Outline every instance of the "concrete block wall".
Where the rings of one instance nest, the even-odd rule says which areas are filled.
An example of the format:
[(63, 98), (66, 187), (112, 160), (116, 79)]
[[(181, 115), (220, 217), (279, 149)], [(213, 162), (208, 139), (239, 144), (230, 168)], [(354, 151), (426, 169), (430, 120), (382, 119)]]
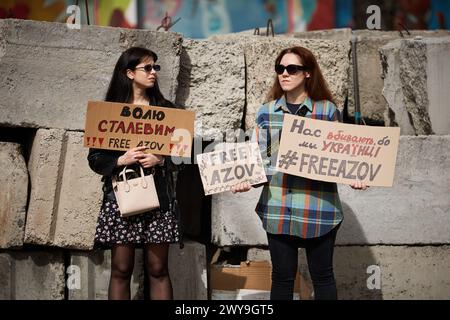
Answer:
[[(28, 268), (41, 270), (41, 280), (48, 272), (40, 266), (58, 266), (58, 279), (64, 279), (64, 268), (70, 263), (54, 252), (45, 254), (45, 262), (31, 258), (38, 252), (29, 252), (29, 247), (38, 245), (60, 250), (89, 270), (82, 276), (99, 278), (85, 291), (63, 297), (64, 280), (52, 280), (56, 289), (42, 297), (55, 298), (104, 298), (107, 253), (100, 255), (92, 251), (93, 237), (102, 195), (100, 177), (87, 167), (87, 150), (82, 145), (86, 101), (103, 99), (116, 60), (124, 49), (134, 45), (149, 47), (155, 51), (163, 68), (159, 77), (161, 89), (167, 98), (196, 112), (196, 136), (207, 138), (220, 136), (227, 131), (253, 127), (255, 114), (273, 80), (273, 61), (277, 53), (287, 46), (299, 45), (309, 48), (315, 53), (340, 109), (352, 94), (350, 43), (352, 32), (348, 29), (313, 32), (269, 38), (242, 33), (212, 37), (203, 41), (186, 39), (175, 33), (90, 26), (83, 26), (81, 30), (69, 30), (65, 24), (6, 19), (0, 22), (0, 128), (32, 128), (37, 131), (30, 145), (30, 159), (24, 159), (22, 150), (27, 146), (9, 142), (0, 142), (0, 164), (8, 171), (0, 180), (5, 188), (0, 189), (0, 243), (2, 267), (11, 275), (0, 280), (1, 297), (17, 298), (15, 288), (20, 282), (11, 282), (22, 264), (15, 264), (16, 260), (28, 261)], [(390, 189), (372, 188), (361, 194), (341, 185), (340, 192), (346, 213), (344, 223), (338, 237), (338, 247), (347, 250), (375, 250), (379, 264), (386, 263), (393, 267), (398, 260), (394, 251), (398, 247), (409, 249), (433, 248), (427, 254), (447, 259), (449, 202), (448, 197), (448, 128), (445, 104), (448, 100), (447, 77), (448, 37), (443, 37), (447, 32), (417, 32), (423, 38), (397, 40), (398, 34), (355, 31), (362, 43), (358, 48), (362, 112), (375, 122), (385, 118), (386, 125), (399, 125), (403, 134), (438, 134), (442, 136), (404, 136), (401, 140), (394, 187)], [(261, 190), (255, 189), (248, 193), (232, 196), (228, 192), (213, 196), (212, 213), (212, 243), (219, 246), (265, 246), (267, 242), (254, 208)], [(171, 255), (172, 275), (176, 280), (176, 298), (205, 299), (207, 286), (205, 279), (207, 260), (204, 246), (191, 242), (182, 252), (173, 245)], [(392, 86), (396, 79), (407, 79), (419, 85), (407, 91), (407, 82), (383, 103), (382, 90)], [(404, 66), (414, 64), (412, 53), (420, 54), (417, 63), (426, 77), (420, 78)], [(349, 289), (348, 297), (378, 298)], [(432, 288), (422, 294), (431, 297), (444, 296)], [(417, 297), (417, 288), (407, 288), (405, 293)], [(393, 282), (393, 292), (402, 288), (402, 282)], [(194, 266), (188, 274), (184, 273), (186, 264)], [(185, 283), (196, 283), (194, 291)], [(384, 56), (380, 59), (379, 49), (382, 45)], [(407, 117), (415, 121), (403, 123)], [(390, 204), (380, 208), (379, 203)], [(407, 127), (412, 123), (414, 132)], [(382, 298), (397, 296), (386, 294)]]
[[(412, 30), (408, 36), (404, 32), (402, 37), (398, 31), (354, 30), (344, 28), (342, 29), (337, 29), (318, 31), (293, 33), (293, 36), (301, 39), (313, 39), (336, 40), (350, 42), (354, 36), (357, 41), (357, 52), (359, 88), (361, 115), (367, 122), (380, 123), (384, 122), (389, 126), (393, 125), (391, 117), (394, 115), (388, 110), (392, 105), (395, 109), (395, 103), (392, 103), (383, 93), (383, 87), (385, 87), (383, 64), (380, 59), (380, 50), (386, 45), (395, 40), (404, 39), (425, 38), (430, 39), (437, 38), (437, 42), (442, 42), (441, 38), (450, 35), (449, 30), (434, 30), (430, 31)], [(348, 77), (349, 84), (348, 99), (348, 112), (350, 116), (355, 117), (355, 111), (353, 81), (353, 62), (350, 58), (350, 65)], [(438, 90), (441, 95), (443, 91), (437, 86), (433, 86), (434, 90)], [(442, 53), (438, 51), (434, 53), (442, 57), (441, 59), (445, 60)], [(395, 63), (396, 68), (400, 66), (400, 63)], [(427, 72), (428, 76), (432, 75), (432, 72)], [(439, 131), (439, 134), (448, 134), (448, 132), (443, 133)]]
[[(72, 251), (70, 255), (70, 265), (71, 269), (68, 268), (67, 273), (73, 277), (73, 281), (70, 277), (67, 280), (69, 284), (68, 287), (68, 300), (107, 300), (108, 294), (109, 283), (111, 272), (111, 250), (101, 250), (92, 252)], [(134, 270), (131, 281), (131, 300), (142, 300), (144, 297), (144, 262), (142, 249), (136, 249), (135, 256)], [(79, 276), (79, 278), (74, 277)]]
[[(174, 296), (175, 300), (207, 300), (207, 282), (206, 255), (205, 246), (199, 243), (192, 241), (186, 241), (183, 249), (180, 249), (178, 244), (171, 244), (169, 251), (169, 273), (171, 278)], [(75, 282), (72, 283), (73, 287), (69, 287), (68, 294), (68, 300), (106, 300), (108, 296), (108, 290), (111, 271), (111, 250), (100, 250), (96, 251), (70, 251), (70, 266), (78, 268), (76, 270), (70, 269), (66, 270), (69, 275), (78, 272), (80, 281), (78, 288)], [(133, 275), (131, 281), (131, 296), (133, 300), (140, 300), (144, 299), (144, 270), (145, 266), (144, 259), (144, 253), (142, 249), (136, 249), (135, 262)]]

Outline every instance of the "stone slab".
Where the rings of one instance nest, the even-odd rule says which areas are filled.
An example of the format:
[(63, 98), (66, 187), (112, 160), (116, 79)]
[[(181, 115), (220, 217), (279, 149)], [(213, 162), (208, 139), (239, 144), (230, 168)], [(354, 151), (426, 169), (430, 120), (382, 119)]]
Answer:
[(183, 249), (180, 249), (178, 244), (171, 244), (169, 252), (169, 272), (171, 279), (175, 300), (207, 300), (208, 296), (208, 290), (206, 251), (205, 245), (192, 241), (184, 241), (185, 245)]
[(218, 136), (229, 130), (235, 130), (241, 127), (245, 103), (245, 61), (242, 46), (238, 43), (227, 41), (197, 40), (185, 39), (183, 43), (179, 81), (176, 103), (196, 112), (195, 135), (207, 138)]
[(9, 300), (64, 300), (65, 278), (65, 272), (63, 256), (62, 252), (57, 251), (53, 252), (37, 251), (8, 251), (0, 253), (0, 268), (2, 281), (0, 279), (0, 297)]
[[(68, 300), (107, 300), (111, 271), (111, 250), (101, 250), (85, 252), (75, 251), (70, 252), (70, 265), (68, 271)], [(142, 300), (144, 297), (144, 266), (142, 249), (136, 249), (134, 271), (131, 280), (131, 300)], [(75, 278), (71, 279), (71, 277), (79, 277)]]
[(34, 244), (47, 245), (52, 243), (54, 235), (55, 221), (57, 206), (58, 189), (60, 184), (59, 176), (62, 170), (62, 154), (65, 134), (64, 130), (56, 129), (38, 129), (32, 143), (28, 167), (30, 176), (31, 192), (29, 204), (27, 212), (27, 220), (25, 230), (25, 242)]
[(90, 169), (87, 159), (88, 149), (83, 146), (83, 133), (79, 132), (66, 132), (66, 143), (64, 159), (62, 170), (61, 184), (59, 190), (58, 207), (56, 213), (56, 218), (55, 233), (53, 241), (54, 245), (61, 247), (87, 250), (93, 248), (95, 231), (103, 196), (101, 177)]
[(0, 142), (0, 166), (2, 169), (2, 174), (0, 177), (0, 208), (0, 248), (10, 248), (21, 247), (23, 244), (26, 216), (26, 211), (28, 192), (28, 173), (24, 157), (21, 152), (21, 145), (16, 143)]

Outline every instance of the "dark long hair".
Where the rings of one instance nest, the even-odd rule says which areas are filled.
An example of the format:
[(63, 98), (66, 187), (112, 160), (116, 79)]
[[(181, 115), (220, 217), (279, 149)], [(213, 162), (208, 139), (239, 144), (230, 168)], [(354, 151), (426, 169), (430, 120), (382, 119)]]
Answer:
[[(115, 66), (108, 90), (106, 94), (105, 101), (111, 102), (132, 103), (133, 95), (133, 91), (132, 80), (127, 77), (127, 69), (134, 70), (137, 65), (149, 57), (153, 58), (154, 62), (156, 62), (158, 58), (155, 52), (148, 49), (140, 47), (131, 47), (122, 53)], [(172, 107), (173, 105), (170, 101), (166, 100), (160, 91), (157, 80), (156, 80), (153, 87), (146, 90), (146, 93), (152, 105), (156, 104), (157, 106)]]
[[(303, 64), (307, 69), (310, 74), (310, 78), (306, 78), (305, 89), (310, 98), (317, 101), (322, 100), (328, 100), (335, 103), (331, 93), (325, 80), (315, 57), (311, 51), (303, 47), (298, 46), (285, 49), (279, 53), (274, 65), (279, 64), (284, 55), (288, 53), (293, 53), (299, 56)], [(267, 101), (278, 99), (285, 94), (281, 87), (277, 75), (272, 87), (267, 96)]]

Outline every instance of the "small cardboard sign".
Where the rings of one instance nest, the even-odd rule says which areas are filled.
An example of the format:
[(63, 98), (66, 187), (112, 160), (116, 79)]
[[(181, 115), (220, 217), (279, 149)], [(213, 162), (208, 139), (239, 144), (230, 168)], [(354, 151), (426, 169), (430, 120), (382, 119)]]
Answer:
[(370, 186), (381, 186), (392, 187), (398, 147), (400, 132), (400, 127), (380, 127), (345, 124), (336, 122), (317, 120), (286, 114), (284, 118), (283, 127), (277, 161), (277, 171), (316, 180), (349, 184), (359, 180)]
[(169, 108), (150, 106), (108, 102), (89, 101), (87, 109), (84, 142), (84, 147), (125, 151), (137, 146), (148, 146), (148, 153), (186, 157), (190, 157), (194, 130), (195, 112), (173, 108)]
[(242, 143), (225, 143), (221, 145), (220, 150), (197, 155), (197, 160), (204, 189), (206, 195), (218, 193), (230, 190), (232, 186), (244, 181), (248, 181), (252, 185), (266, 182), (267, 180), (263, 166), (258, 144), (254, 142), (244, 142)]

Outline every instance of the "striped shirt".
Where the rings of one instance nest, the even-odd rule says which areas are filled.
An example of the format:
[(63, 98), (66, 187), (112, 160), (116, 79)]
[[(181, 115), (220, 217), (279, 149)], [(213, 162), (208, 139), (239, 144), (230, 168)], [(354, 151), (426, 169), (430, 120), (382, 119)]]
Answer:
[[(264, 186), (259, 200), (255, 210), (262, 221), (263, 227), (268, 233), (293, 235), (303, 238), (314, 238), (324, 235), (330, 231), (343, 220), (342, 208), (337, 189), (336, 183), (318, 181), (279, 172), (275, 170), (280, 137), (285, 113), (290, 113), (286, 105), (285, 96), (279, 99), (268, 103), (261, 106), (257, 114), (257, 136), (268, 179)], [(340, 112), (333, 103), (327, 100), (315, 101), (307, 97), (295, 114), (299, 115), (300, 110), (307, 108), (305, 117), (322, 120), (335, 121), (340, 121)]]

